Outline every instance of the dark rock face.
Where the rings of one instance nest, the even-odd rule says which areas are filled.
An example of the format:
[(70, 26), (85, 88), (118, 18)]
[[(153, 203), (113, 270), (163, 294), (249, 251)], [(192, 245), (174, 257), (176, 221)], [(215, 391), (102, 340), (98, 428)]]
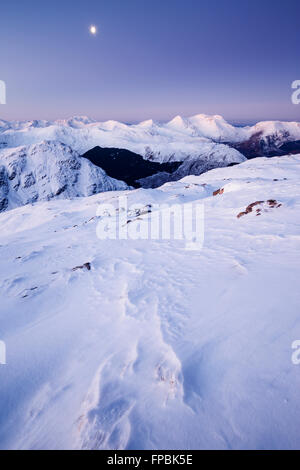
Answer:
[(87, 158), (90, 162), (104, 170), (108, 176), (124, 181), (129, 185), (135, 187), (140, 187), (141, 185), (138, 180), (154, 175), (158, 173), (165, 172), (169, 174), (177, 170), (181, 163), (182, 162), (160, 163), (146, 160), (141, 156), (133, 152), (124, 149), (95, 147), (84, 154), (82, 157)]
[(300, 141), (293, 141), (289, 140), (290, 136), (288, 132), (266, 136), (262, 137), (262, 132), (258, 132), (252, 135), (250, 139), (236, 144), (227, 144), (229, 145), (242, 153), (245, 157), (249, 159), (259, 157), (267, 157), (282, 156), (290, 153), (295, 154), (300, 153)]
[(34, 176), (33, 173), (28, 173), (30, 174), (25, 175), (24, 180), (24, 188), (28, 188), (36, 184), (36, 181)]
[(287, 142), (280, 146), (280, 150), (282, 153), (282, 155), (285, 155), (290, 153), (292, 154), (296, 154), (300, 153), (300, 140), (296, 141), (290, 142)]
[(8, 196), (9, 190), (8, 177), (6, 169), (3, 165), (1, 168), (0, 166), (0, 212), (5, 211), (8, 205)]

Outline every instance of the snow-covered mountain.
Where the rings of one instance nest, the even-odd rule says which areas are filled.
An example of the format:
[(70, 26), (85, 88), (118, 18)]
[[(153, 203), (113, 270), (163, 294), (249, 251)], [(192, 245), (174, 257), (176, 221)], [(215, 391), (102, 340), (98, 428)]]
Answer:
[[(1, 257), (0, 286), (0, 339), (6, 342), (8, 365), (0, 365), (0, 448), (7, 449), (293, 449), (299, 448), (300, 418), (300, 367), (292, 364), (293, 342), (300, 339), (300, 297), (299, 284), (300, 154), (272, 159), (257, 158), (232, 167), (215, 169), (199, 176), (189, 176), (180, 181), (167, 183), (160, 188), (107, 193), (71, 200), (51, 200), (1, 213), (0, 253)], [(98, 214), (101, 204), (119, 205), (118, 196), (127, 197), (128, 205), (139, 204), (137, 209), (124, 212), (125, 226), (140, 234), (152, 215), (161, 215), (167, 203), (185, 208), (187, 203), (204, 204), (204, 242), (202, 250), (188, 251), (184, 240), (146, 239), (128, 240), (98, 239), (96, 233), (99, 222), (107, 220)], [(195, 214), (189, 213), (188, 222), (196, 223)]]
[(205, 142), (199, 149), (197, 157), (193, 156), (187, 156), (183, 161), (177, 170), (173, 171), (171, 174), (166, 172), (161, 172), (145, 178), (140, 179), (139, 181), (142, 187), (147, 188), (157, 187), (169, 181), (176, 181), (188, 175), (199, 175), (213, 168), (224, 167), (235, 164), (241, 163), (247, 159), (245, 157), (234, 149), (222, 144), (212, 143), (206, 144)]
[[(42, 140), (52, 140), (64, 143), (73, 149), (82, 154), (97, 146), (104, 147), (113, 147), (130, 150), (146, 158), (160, 162), (173, 161), (182, 161), (188, 158), (198, 158), (199, 154), (214, 152), (215, 145), (211, 138), (211, 132), (207, 136), (199, 131), (190, 122), (190, 128), (180, 124), (182, 119), (178, 117), (166, 124), (148, 121), (135, 125), (128, 125), (114, 121), (108, 121), (103, 123), (95, 122), (85, 117), (77, 117), (69, 120), (49, 122), (45, 121), (19, 122), (0, 122), (0, 147), (13, 147), (23, 145), (31, 145)], [(231, 152), (236, 156), (240, 154), (223, 146), (222, 155), (226, 152)], [(178, 124), (173, 126), (174, 121)], [(233, 127), (228, 124), (229, 128)]]
[(48, 200), (52, 198), (70, 198), (95, 194), (99, 192), (128, 189), (125, 183), (109, 177), (102, 169), (95, 166), (87, 160), (80, 157), (78, 153), (65, 144), (53, 141), (44, 141), (37, 144), (9, 149), (3, 149), (0, 153), (0, 211), (43, 200)]
[(236, 127), (228, 123), (225, 119), (218, 115), (210, 116), (203, 114), (199, 114), (188, 118), (177, 117), (166, 123), (161, 123), (150, 120), (138, 124), (128, 125), (115, 121), (97, 122), (86, 117), (75, 117), (68, 120), (48, 121), (36, 121), (14, 122), (0, 121), (0, 147), (12, 147), (37, 143), (43, 140), (55, 140), (66, 144), (80, 153), (84, 153), (96, 146), (121, 148), (130, 150), (142, 156), (160, 161), (176, 160), (181, 162), (187, 157), (197, 158), (201, 152), (207, 151), (211, 153), (214, 143), (220, 143), (234, 145), (246, 143), (250, 146), (254, 142), (265, 146), (265, 150), (277, 148), (283, 143), (300, 140), (300, 123), (292, 122), (261, 122), (253, 126)]

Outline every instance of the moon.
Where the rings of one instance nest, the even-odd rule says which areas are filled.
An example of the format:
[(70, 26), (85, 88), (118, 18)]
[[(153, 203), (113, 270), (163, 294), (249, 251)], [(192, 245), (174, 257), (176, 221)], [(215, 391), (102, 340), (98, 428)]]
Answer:
[(92, 35), (96, 35), (97, 31), (97, 27), (95, 25), (91, 25), (89, 29), (89, 30)]

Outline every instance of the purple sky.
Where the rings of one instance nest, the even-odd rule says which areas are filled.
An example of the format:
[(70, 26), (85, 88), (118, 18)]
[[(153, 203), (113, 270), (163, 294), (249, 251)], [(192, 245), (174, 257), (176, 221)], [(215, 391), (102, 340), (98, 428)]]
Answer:
[[(74, 115), (86, 115), (100, 120), (113, 119), (132, 122), (150, 118), (166, 120), (178, 114), (187, 116), (198, 113), (221, 114), (229, 121), (246, 123), (266, 119), (300, 120), (300, 107), (291, 103), (291, 83), (300, 77), (300, 0), (206, 0), (126, 0), (18, 1), (10, 0), (0, 6), (0, 33), (1, 55), (0, 79), (5, 80), (7, 87), (7, 105), (0, 105), (0, 119), (51, 119), (68, 117)], [(96, 24), (99, 30), (97, 36), (89, 35), (90, 24)]]

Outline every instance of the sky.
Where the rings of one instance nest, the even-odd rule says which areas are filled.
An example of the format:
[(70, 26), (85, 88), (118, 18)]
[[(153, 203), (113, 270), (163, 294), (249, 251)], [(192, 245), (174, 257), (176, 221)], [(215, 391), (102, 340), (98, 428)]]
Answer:
[[(10, 0), (0, 4), (0, 79), (5, 81), (7, 89), (7, 105), (0, 105), (0, 118), (9, 120), (36, 119), (58, 119), (78, 115), (85, 115), (98, 120), (114, 119), (130, 123), (147, 119), (168, 120), (176, 115), (189, 116), (199, 113), (220, 114), (232, 123), (248, 123), (267, 119), (300, 120), (300, 106), (291, 103), (291, 83), (300, 79), (300, 0), (90, 0), (64, 0), (56, 1)], [(90, 35), (89, 28), (92, 23), (98, 27), (97, 36)]]

